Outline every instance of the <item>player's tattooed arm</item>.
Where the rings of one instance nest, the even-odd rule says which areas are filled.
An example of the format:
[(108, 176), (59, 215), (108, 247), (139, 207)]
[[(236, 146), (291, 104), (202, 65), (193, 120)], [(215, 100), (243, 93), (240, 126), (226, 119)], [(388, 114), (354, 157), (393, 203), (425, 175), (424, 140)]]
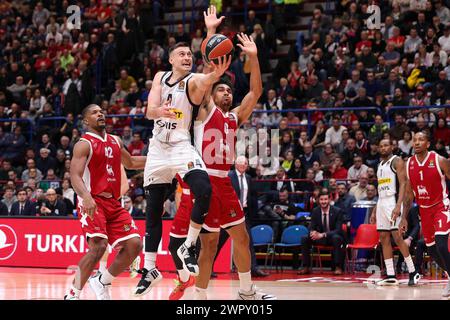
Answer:
[(147, 156), (131, 156), (127, 149), (125, 147), (122, 141), (119, 137), (115, 136), (119, 142), (121, 149), (121, 161), (124, 167), (129, 170), (135, 170), (144, 169)]
[(403, 215), (406, 220), (408, 217), (409, 212), (412, 206), (413, 201), (414, 197), (414, 193), (413, 193), (409, 179), (406, 179), (405, 188), (405, 192), (403, 204)]
[(397, 177), (399, 184), (399, 190), (398, 199), (395, 207), (392, 213), (391, 219), (394, 223), (397, 218), (397, 217), (401, 215), (401, 208), (403, 200), (405, 196), (405, 190), (407, 177), (406, 176), (405, 164), (403, 160), (399, 157), (394, 158), (394, 167), (397, 173)]
[(90, 151), (90, 146), (88, 142), (81, 140), (75, 144), (71, 163), (70, 170), (71, 183), (76, 193), (83, 201), (82, 206), (84, 211), (92, 218), (96, 210), (96, 204), (85, 184), (82, 177), (83, 177), (85, 167)]
[(237, 114), (238, 120), (239, 125), (248, 120), (252, 113), (262, 93), (262, 84), (261, 73), (257, 55), (257, 48), (255, 43), (251, 36), (246, 35), (242, 33), (237, 35), (238, 39), (242, 43), (238, 45), (241, 49), (247, 56), (250, 61), (250, 90), (243, 99), (240, 106), (236, 108), (234, 112)]
[(155, 76), (153, 80), (152, 88), (148, 96), (148, 100), (146, 113), (146, 117), (151, 120), (156, 119), (163, 117), (176, 119), (175, 113), (169, 107), (168, 103), (164, 103), (161, 107), (161, 79), (165, 72), (158, 72)]
[(208, 10), (203, 12), (205, 25), (207, 29), (207, 35), (206, 39), (207, 39), (216, 33), (216, 30), (218, 26), (222, 23), (223, 19), (225, 19), (225, 15), (219, 18), (217, 18), (216, 11), (216, 6), (212, 5), (206, 9)]
[(443, 173), (447, 178), (448, 179), (450, 179), (450, 159), (447, 159), (441, 156), (439, 156), (439, 165)]

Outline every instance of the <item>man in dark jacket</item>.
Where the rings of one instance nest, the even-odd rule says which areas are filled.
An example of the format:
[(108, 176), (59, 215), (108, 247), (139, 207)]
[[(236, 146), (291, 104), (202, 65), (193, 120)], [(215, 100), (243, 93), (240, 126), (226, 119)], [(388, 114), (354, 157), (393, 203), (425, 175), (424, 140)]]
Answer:
[(60, 200), (57, 199), (57, 194), (55, 189), (49, 188), (46, 193), (46, 200), (42, 202), (42, 203), (39, 209), (39, 212), (41, 216), (67, 216), (67, 208), (64, 202)]
[(36, 213), (36, 206), (28, 199), (27, 198), (27, 194), (25, 190), (20, 188), (17, 192), (17, 201), (12, 206), (9, 215), (14, 216), (34, 216)]
[(312, 245), (325, 245), (333, 247), (333, 256), (335, 268), (335, 275), (342, 275), (343, 251), (344, 237), (342, 233), (343, 216), (342, 212), (339, 208), (330, 205), (330, 197), (328, 193), (329, 192), (321, 191), (319, 198), (319, 206), (312, 210), (311, 216), (310, 233), (302, 238), (302, 245), (303, 269), (299, 271), (300, 276), (311, 273), (310, 266), (310, 253)]

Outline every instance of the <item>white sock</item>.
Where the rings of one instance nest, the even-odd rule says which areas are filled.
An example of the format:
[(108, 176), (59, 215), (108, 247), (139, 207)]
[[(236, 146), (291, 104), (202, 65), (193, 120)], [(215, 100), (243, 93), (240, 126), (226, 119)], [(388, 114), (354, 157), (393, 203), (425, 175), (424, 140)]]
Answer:
[(144, 268), (148, 270), (150, 270), (156, 267), (156, 261), (157, 253), (155, 252), (145, 252), (144, 255)]
[(102, 274), (103, 273), (106, 271), (107, 261), (100, 261), (99, 266), (99, 270)]
[(411, 257), (411, 255), (408, 255), (410, 256), (404, 258), (406, 264), (408, 269), (408, 272), (411, 273), (415, 272), (415, 267), (413, 261)]
[(240, 291), (248, 292), (251, 291), (252, 287), (251, 272), (249, 271), (244, 273), (238, 272), (238, 274), (240, 282)]
[(183, 269), (179, 270), (177, 270), (179, 277), (180, 281), (182, 282), (186, 282), (188, 281), (190, 277), (190, 273), (187, 271)]
[(184, 244), (189, 248), (190, 247), (193, 245), (195, 245), (201, 229), (197, 229), (191, 226), (189, 226), (189, 229), (187, 237)]
[(107, 285), (111, 284), (112, 281), (115, 277), (110, 274), (109, 270), (105, 270), (105, 272), (101, 274), (100, 279), (99, 279), (102, 284)]
[(392, 258), (390, 259), (386, 259), (384, 260), (386, 267), (387, 275), (390, 276), (395, 276), (395, 272), (394, 267), (393, 260)]
[(195, 287), (194, 294), (194, 300), (207, 300), (207, 296), (206, 291), (208, 289), (206, 289)]

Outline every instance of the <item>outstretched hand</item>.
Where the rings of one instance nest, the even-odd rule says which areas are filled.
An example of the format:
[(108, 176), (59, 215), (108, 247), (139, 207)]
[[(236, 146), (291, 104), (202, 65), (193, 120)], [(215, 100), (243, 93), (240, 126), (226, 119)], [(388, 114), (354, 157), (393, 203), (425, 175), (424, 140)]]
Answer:
[(219, 78), (225, 73), (225, 72), (229, 67), (231, 63), (232, 57), (230, 54), (228, 57), (224, 56), (217, 58), (218, 60), (218, 64), (216, 64), (212, 61), (211, 60), (212, 71), (218, 79)]
[(237, 44), (241, 49), (244, 53), (250, 57), (256, 57), (257, 55), (257, 47), (252, 37), (247, 35), (243, 33), (239, 33), (241, 34), (237, 34), (238, 39), (241, 43), (242, 44)]
[(217, 18), (216, 11), (216, 7), (213, 5), (212, 5), (206, 9), (208, 10), (203, 12), (204, 16), (204, 21), (206, 26), (208, 30), (213, 28), (216, 29), (222, 22), (224, 18), (225, 20), (225, 16), (223, 16), (219, 18)]

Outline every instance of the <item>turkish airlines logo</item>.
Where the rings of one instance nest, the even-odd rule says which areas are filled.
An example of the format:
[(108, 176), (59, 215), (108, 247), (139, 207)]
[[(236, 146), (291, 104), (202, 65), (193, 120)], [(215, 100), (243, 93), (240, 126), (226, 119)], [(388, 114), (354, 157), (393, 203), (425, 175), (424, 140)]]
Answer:
[(6, 260), (10, 258), (15, 252), (17, 248), (17, 236), (15, 232), (10, 226), (6, 225), (0, 225), (0, 260)]

